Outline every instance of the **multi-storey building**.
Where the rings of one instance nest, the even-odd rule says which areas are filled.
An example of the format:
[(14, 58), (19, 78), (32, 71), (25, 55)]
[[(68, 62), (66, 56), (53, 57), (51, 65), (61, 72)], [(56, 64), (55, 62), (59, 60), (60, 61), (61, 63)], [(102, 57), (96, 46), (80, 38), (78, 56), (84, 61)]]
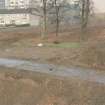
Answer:
[(29, 14), (0, 14), (0, 26), (16, 26), (27, 25), (31, 24), (30, 23), (29, 19), (30, 20)]
[[(35, 15), (34, 11), (38, 10), (35, 8), (41, 7), (42, 5), (41, 0), (0, 0), (0, 26), (12, 26), (10, 25), (14, 26), (29, 25), (38, 25), (40, 21), (39, 16), (40, 16), (40, 12), (38, 17), (38, 14)], [(65, 15), (65, 19), (67, 22), (68, 24), (70, 20), (70, 24), (72, 22), (73, 24), (78, 22), (78, 16), (76, 15), (79, 15), (80, 8), (78, 8), (78, 0), (67, 0), (67, 2), (71, 4), (70, 8), (68, 7), (64, 9), (68, 9), (67, 8), (71, 10), (64, 12), (66, 13), (62, 13)], [(31, 13), (30, 14), (30, 9), (31, 9)], [(31, 8), (29, 8), (30, 6)]]
[(29, 0), (5, 0), (5, 2), (6, 8), (10, 9), (21, 8), (28, 8), (29, 4)]
[(11, 25), (16, 26), (25, 25), (29, 25), (30, 23), (30, 15), (28, 9), (29, 4), (29, 0), (0, 0), (0, 26), (10, 26)]
[(3, 8), (5, 8), (5, 0), (0, 0), (0, 9)]

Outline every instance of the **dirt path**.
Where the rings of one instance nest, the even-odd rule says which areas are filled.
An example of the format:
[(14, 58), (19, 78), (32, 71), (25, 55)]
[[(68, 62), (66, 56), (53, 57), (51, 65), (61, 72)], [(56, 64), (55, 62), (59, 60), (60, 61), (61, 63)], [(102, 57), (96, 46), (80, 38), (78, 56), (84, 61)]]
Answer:
[(105, 74), (98, 72), (94, 70), (86, 70), (78, 68), (68, 68), (61, 66), (63, 67), (59, 67), (51, 64), (41, 64), (29, 61), (24, 60), (8, 59), (4, 58), (0, 58), (0, 66), (10, 68), (15, 68), (20, 70), (20, 69), (24, 70), (28, 70), (42, 73), (45, 73), (56, 76), (65, 77), (69, 79), (70, 78), (75, 78), (85, 80), (92, 82), (101, 83), (101, 84), (105, 84)]

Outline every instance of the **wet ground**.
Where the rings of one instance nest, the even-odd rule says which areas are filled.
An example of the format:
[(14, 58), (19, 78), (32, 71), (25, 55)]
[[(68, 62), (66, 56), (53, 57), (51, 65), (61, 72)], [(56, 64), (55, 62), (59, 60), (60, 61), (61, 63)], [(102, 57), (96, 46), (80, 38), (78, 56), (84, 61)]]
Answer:
[(86, 80), (92, 82), (100, 83), (105, 84), (105, 73), (103, 74), (104, 73), (100, 73), (95, 70), (89, 70), (88, 68), (88, 70), (80, 68), (68, 68), (61, 66), (57, 66), (50, 64), (42, 64), (30, 61), (24, 60), (9, 59), (5, 58), (0, 58), (0, 66), (10, 68), (12, 68), (24, 70), (33, 71), (41, 73), (46, 73), (48, 74), (57, 76), (61, 77), (65, 77), (69, 79), (70, 78), (78, 78), (82, 80)]

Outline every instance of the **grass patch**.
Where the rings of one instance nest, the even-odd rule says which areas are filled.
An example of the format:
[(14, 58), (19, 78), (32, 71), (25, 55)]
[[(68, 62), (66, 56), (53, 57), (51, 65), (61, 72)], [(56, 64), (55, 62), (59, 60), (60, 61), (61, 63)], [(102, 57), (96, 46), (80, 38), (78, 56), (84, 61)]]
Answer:
[(52, 43), (48, 44), (50, 43), (46, 44), (47, 47), (51, 47), (62, 48), (80, 48), (81, 44), (80, 46), (80, 43), (74, 43), (76, 42), (71, 43), (69, 42), (65, 42), (67, 43), (62, 43), (56, 44)]

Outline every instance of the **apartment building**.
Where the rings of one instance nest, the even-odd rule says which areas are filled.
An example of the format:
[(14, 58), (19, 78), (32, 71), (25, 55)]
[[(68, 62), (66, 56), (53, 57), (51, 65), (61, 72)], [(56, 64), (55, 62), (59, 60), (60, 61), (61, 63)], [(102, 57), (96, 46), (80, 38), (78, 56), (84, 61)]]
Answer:
[(19, 26), (26, 25), (30, 25), (30, 18), (29, 14), (0, 14), (0, 26)]
[(29, 4), (29, 0), (0, 0), (0, 26), (17, 26), (26, 25), (30, 25), (30, 15), (28, 9)]
[(5, 0), (5, 4), (6, 8), (11, 9), (21, 8), (25, 8), (25, 9), (29, 7), (29, 1), (31, 0)]
[(0, 9), (5, 8), (5, 0), (0, 0)]
[[(37, 8), (37, 5), (40, 6), (38, 5), (42, 6), (41, 4), (41, 0), (0, 0), (0, 26), (16, 26), (31, 25), (39, 25), (40, 20), (39, 17), (40, 16), (36, 16), (32, 14), (33, 12), (30, 14), (30, 10), (29, 7), (30, 5), (33, 9), (36, 5)], [(78, 0), (67, 0), (68, 3), (70, 3), (72, 8), (70, 8), (70, 10), (64, 13), (65, 15), (65, 21), (66, 19), (67, 23), (70, 23), (68, 22), (69, 20), (71, 24), (72, 22), (73, 24), (78, 22), (78, 16), (76, 16), (80, 13), (78, 12), (80, 8), (78, 8)]]

